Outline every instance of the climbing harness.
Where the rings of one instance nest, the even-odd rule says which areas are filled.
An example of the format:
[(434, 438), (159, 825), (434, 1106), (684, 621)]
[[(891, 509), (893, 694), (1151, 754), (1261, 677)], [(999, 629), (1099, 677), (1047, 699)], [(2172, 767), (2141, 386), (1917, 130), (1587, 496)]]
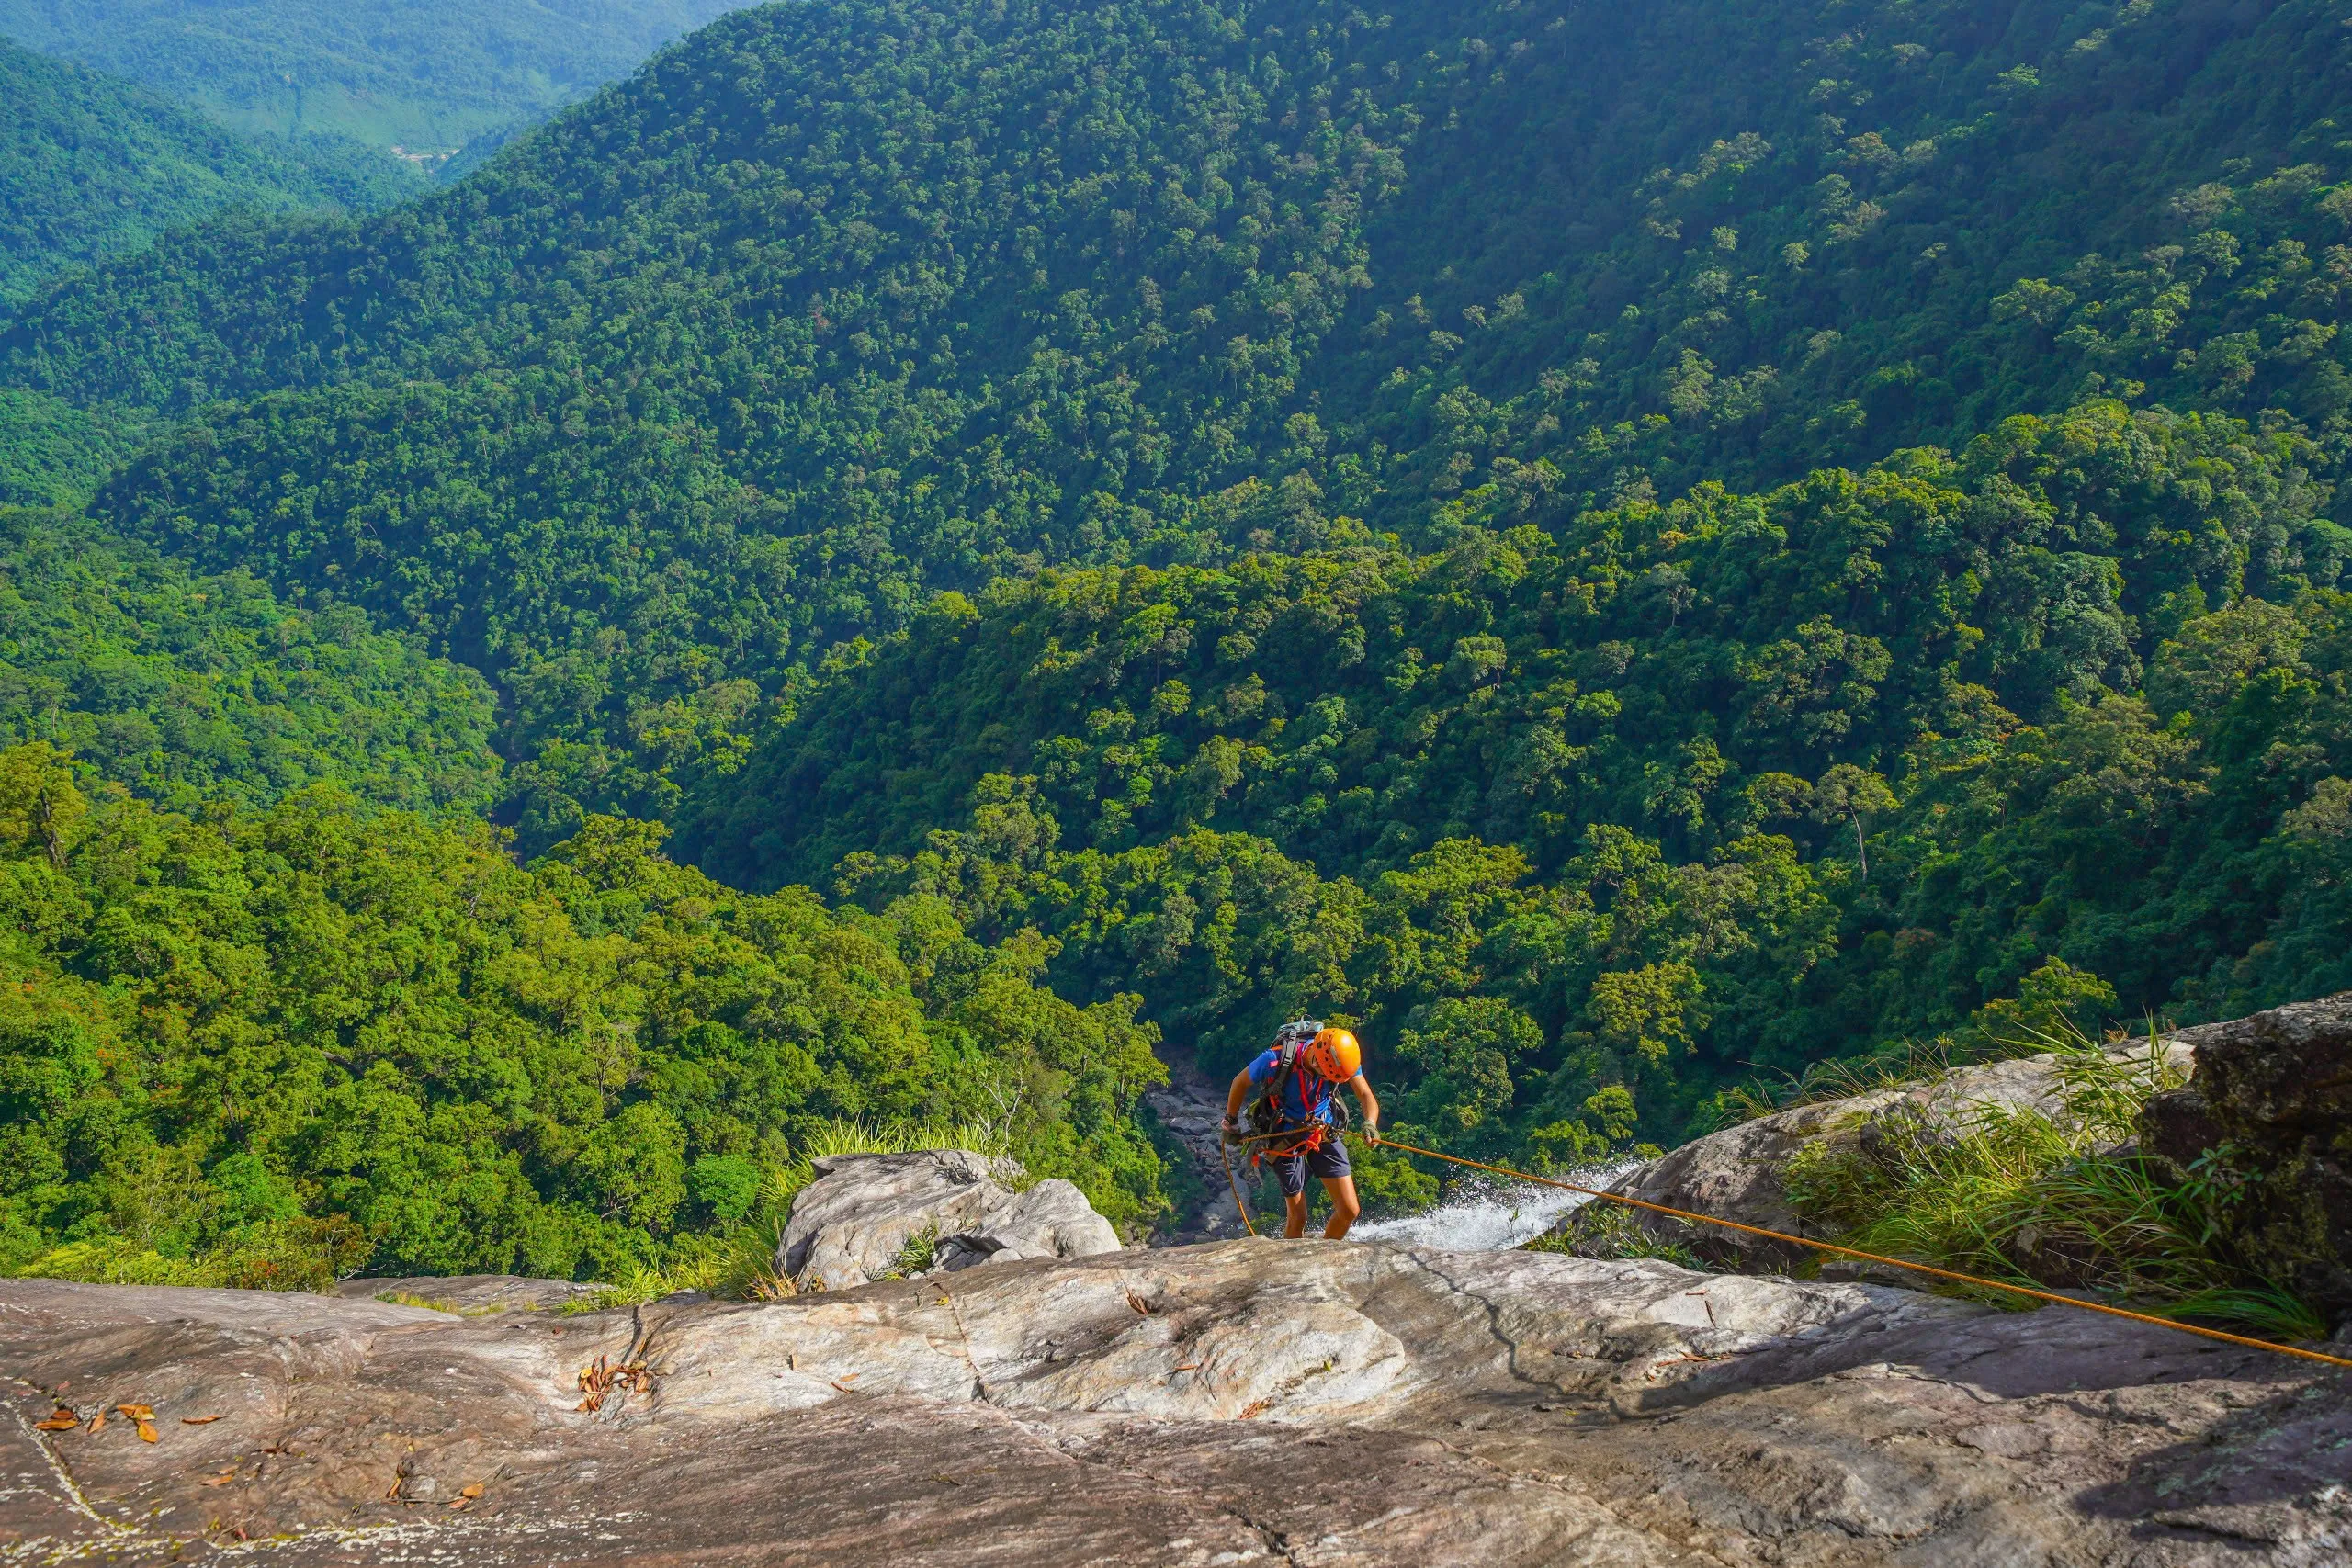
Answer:
[[(1249, 1159), (1254, 1168), (1267, 1158), (1284, 1158), (1318, 1150), (1325, 1137), (1345, 1127), (1348, 1118), (1345, 1105), (1336, 1100), (1337, 1084), (1308, 1066), (1313, 1048), (1329, 1032), (1317, 1021), (1303, 1020), (1285, 1024), (1276, 1036), (1277, 1065), (1272, 1077), (1250, 1109), (1252, 1135), (1244, 1142), (1260, 1143), (1295, 1135), (1295, 1140), (1282, 1149), (1263, 1148), (1253, 1151)], [(1284, 1073), (1290, 1074), (1305, 1120), (1291, 1123), (1284, 1119), (1281, 1103)], [(1319, 1084), (1319, 1098), (1311, 1090)]]
[(1735, 1221), (1690, 1212), (1420, 1147), (1383, 1137), (1377, 1145), (1586, 1195), (1590, 1198), (1664, 1214), (1688, 1222), (1715, 1225), (1821, 1252), (1826, 1252), (1988, 1289), (2002, 1291), (2044, 1302), (2177, 1331), (2231, 1344), (2351, 1369), (2352, 1359), (2290, 1346), (2233, 1334), (2067, 1296), (1783, 1233)]

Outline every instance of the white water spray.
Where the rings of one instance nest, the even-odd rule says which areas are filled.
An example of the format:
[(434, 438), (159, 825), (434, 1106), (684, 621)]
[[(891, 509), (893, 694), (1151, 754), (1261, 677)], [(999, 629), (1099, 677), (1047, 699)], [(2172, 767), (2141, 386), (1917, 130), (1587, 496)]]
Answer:
[[(1453, 1183), (1446, 1201), (1425, 1213), (1402, 1218), (1360, 1222), (1351, 1232), (1351, 1239), (1389, 1241), (1455, 1250), (1498, 1250), (1519, 1247), (1539, 1236), (1568, 1214), (1592, 1201), (1585, 1195), (1543, 1185), (1475, 1177)], [(1625, 1162), (1567, 1172), (1565, 1179), (1596, 1189), (1606, 1189), (1636, 1162)]]

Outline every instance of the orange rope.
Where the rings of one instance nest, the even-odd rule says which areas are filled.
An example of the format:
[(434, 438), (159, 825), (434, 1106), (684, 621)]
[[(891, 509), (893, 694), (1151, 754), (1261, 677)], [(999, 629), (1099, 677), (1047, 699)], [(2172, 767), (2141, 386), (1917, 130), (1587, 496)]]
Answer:
[(2044, 1302), (2174, 1330), (2227, 1343), (2351, 1369), (2352, 1359), (2197, 1325), (2092, 1302), (1782, 1233), (1731, 1220), (1682, 1210), (1419, 1147), (1385, 1138), (1377, 1138), (1374, 1146), (1395, 1149), (1527, 1181), (1577, 1192), (1596, 1199), (1668, 1215), (1687, 1222), (1715, 1225), (1817, 1251), (1836, 1254), (1971, 1285), (2007, 1292)]

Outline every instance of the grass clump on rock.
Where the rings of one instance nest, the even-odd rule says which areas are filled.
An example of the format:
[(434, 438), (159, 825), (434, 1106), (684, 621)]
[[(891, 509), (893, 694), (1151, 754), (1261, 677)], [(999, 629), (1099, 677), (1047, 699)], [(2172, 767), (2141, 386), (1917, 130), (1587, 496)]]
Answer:
[[(2053, 1109), (1994, 1102), (1938, 1118), (1900, 1108), (1869, 1120), (1856, 1138), (1819, 1138), (1797, 1151), (1781, 1176), (1790, 1199), (1811, 1230), (1838, 1244), (1999, 1280), (2069, 1292), (2163, 1315), (2226, 1322), (2289, 1338), (2324, 1337), (2327, 1327), (2308, 1303), (2247, 1269), (2226, 1241), (2223, 1212), (2236, 1190), (2201, 1163), (2186, 1171), (2142, 1153), (2136, 1142), (2140, 1112), (2150, 1096), (2186, 1083), (2187, 1074), (2158, 1052), (2120, 1054), (2078, 1036), (2038, 1041), (2054, 1054), (2060, 1092)], [(2029, 1304), (2008, 1292), (1954, 1285), (1938, 1288), (2009, 1308)]]

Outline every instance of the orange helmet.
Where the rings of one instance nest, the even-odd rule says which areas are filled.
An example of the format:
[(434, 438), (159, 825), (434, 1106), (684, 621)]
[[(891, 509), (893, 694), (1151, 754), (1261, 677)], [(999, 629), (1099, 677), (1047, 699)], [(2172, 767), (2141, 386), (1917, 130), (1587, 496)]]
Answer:
[(1356, 1037), (1346, 1029), (1323, 1028), (1307, 1045), (1303, 1055), (1306, 1066), (1333, 1082), (1344, 1082), (1355, 1077), (1362, 1068), (1362, 1051)]

